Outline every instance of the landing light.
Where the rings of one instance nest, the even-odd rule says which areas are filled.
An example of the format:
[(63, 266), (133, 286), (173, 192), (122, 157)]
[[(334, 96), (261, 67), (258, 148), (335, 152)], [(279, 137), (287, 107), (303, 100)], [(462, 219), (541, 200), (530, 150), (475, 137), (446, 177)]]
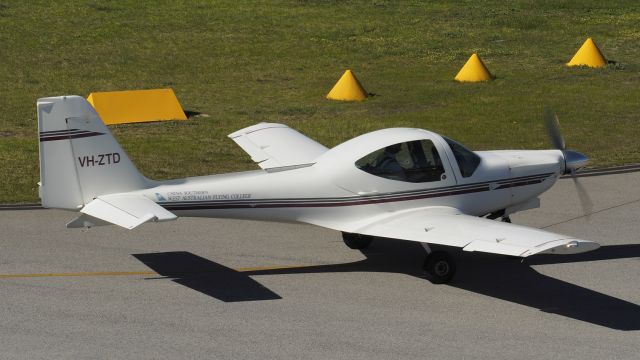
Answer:
[(572, 248), (578, 247), (578, 245), (579, 245), (577, 241), (572, 241), (568, 243), (564, 246), (569, 249)]

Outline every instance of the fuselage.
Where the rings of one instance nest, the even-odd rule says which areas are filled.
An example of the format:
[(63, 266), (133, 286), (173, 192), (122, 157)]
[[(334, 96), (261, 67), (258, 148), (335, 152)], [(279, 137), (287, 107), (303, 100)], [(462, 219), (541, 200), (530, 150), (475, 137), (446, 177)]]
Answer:
[[(383, 137), (375, 139), (375, 132), (338, 146), (319, 157), (315, 163), (296, 168), (271, 171), (256, 171), (196, 177), (152, 183), (149, 188), (137, 191), (181, 217), (208, 217), (308, 223), (347, 232), (357, 229), (360, 220), (387, 213), (437, 206), (454, 207), (466, 214), (480, 216), (495, 213), (507, 214), (537, 206), (537, 196), (551, 187), (563, 171), (563, 155), (558, 150), (532, 151), (486, 151), (474, 153), (479, 159), (471, 174), (453, 148), (445, 139), (436, 134), (422, 130), (411, 132), (391, 132), (387, 130)], [(381, 149), (398, 144), (415, 144), (434, 144), (430, 152), (432, 166), (428, 171), (438, 168), (436, 176), (422, 178), (410, 169), (417, 166), (416, 156), (406, 156), (412, 164), (401, 164), (402, 179), (390, 173), (378, 173), (362, 164), (377, 155), (381, 156)], [(361, 144), (376, 144), (367, 147)]]

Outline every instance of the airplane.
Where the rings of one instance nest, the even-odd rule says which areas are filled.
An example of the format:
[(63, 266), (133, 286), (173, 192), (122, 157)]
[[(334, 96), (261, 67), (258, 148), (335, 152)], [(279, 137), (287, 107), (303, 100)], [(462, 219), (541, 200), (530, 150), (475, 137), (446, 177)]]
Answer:
[(555, 150), (525, 150), (471, 151), (456, 141), (430, 131), (412, 128), (390, 128), (363, 134), (330, 149), (283, 124), (261, 123), (236, 131), (228, 136), (252, 157), (261, 170), (160, 181), (148, 179), (138, 171), (90, 104), (81, 96), (61, 96), (37, 99), (40, 169), (39, 194), (43, 207), (76, 211), (81, 215), (67, 224), (68, 229), (113, 224), (132, 230), (144, 223), (169, 221), (181, 217), (227, 218), (310, 224), (342, 232), (344, 242), (351, 249), (365, 249), (375, 237), (421, 242), (426, 252), (424, 265), (425, 277), (433, 283), (440, 284), (450, 282), (456, 271), (455, 261), (448, 250), (432, 250), (431, 245), (524, 258), (536, 254), (574, 254), (598, 249), (599, 243), (510, 223), (510, 214), (540, 206), (539, 195), (547, 190), (564, 174), (571, 174), (588, 164), (586, 155), (566, 149), (555, 114), (547, 112), (545, 119)]

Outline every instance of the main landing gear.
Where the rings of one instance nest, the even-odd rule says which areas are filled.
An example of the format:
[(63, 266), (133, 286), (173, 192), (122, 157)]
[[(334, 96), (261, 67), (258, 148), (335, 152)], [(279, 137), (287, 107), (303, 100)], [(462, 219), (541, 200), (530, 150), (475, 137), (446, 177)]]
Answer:
[(432, 251), (428, 244), (422, 243), (423, 247), (427, 254), (423, 267), (426, 274), (426, 278), (434, 284), (442, 284), (450, 282), (454, 275), (456, 270), (455, 263), (451, 255), (444, 251)]
[[(425, 273), (425, 277), (431, 282), (435, 284), (442, 284), (450, 282), (454, 275), (456, 270), (456, 266), (453, 257), (444, 251), (432, 251), (428, 244), (425, 243), (421, 243), (427, 254), (423, 267)], [(364, 250), (369, 246), (374, 238), (373, 236), (365, 235), (354, 233), (349, 233), (343, 232), (342, 235), (344, 243), (351, 249)]]
[(349, 233), (343, 232), (342, 235), (344, 243), (351, 249), (362, 250), (367, 248), (371, 243), (373, 239), (373, 236), (365, 235), (354, 233)]

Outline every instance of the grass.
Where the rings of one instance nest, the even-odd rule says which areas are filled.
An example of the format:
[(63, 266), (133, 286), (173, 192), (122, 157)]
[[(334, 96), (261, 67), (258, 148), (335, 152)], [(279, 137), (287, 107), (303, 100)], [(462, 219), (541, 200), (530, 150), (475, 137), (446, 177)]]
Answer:
[[(61, 2), (0, 0), (0, 185), (0, 202), (37, 201), (38, 170), (35, 101), (39, 97), (100, 91), (173, 87), (185, 109), (210, 114), (187, 121), (115, 126), (111, 129), (145, 176), (160, 179), (253, 169), (257, 167), (226, 135), (238, 129), (262, 121), (286, 123), (330, 147), (370, 130), (401, 126), (426, 128), (452, 137), (475, 149), (522, 148), (549, 149), (541, 118), (545, 105), (557, 110), (569, 148), (589, 154), (595, 167), (640, 162), (640, 27), (640, 5), (635, 1), (429, 1), (220, 1), (69, 1)], [(347, 67), (352, 69), (368, 91), (377, 94), (361, 103), (329, 102), (323, 98)], [(567, 68), (565, 64), (588, 36), (592, 36), (607, 58), (616, 62), (603, 69)], [(473, 51), (477, 51), (497, 79), (483, 84), (460, 84), (451, 80)]]

